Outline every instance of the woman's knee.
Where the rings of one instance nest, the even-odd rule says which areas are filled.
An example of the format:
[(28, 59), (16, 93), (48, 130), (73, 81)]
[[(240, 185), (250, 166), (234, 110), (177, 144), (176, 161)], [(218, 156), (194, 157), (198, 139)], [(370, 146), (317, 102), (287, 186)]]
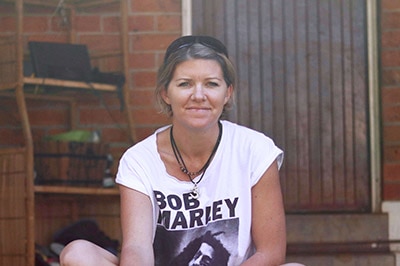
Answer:
[(65, 247), (62, 251), (60, 255), (60, 261), (62, 266), (77, 266), (81, 265), (84, 266), (94, 266), (103, 265), (101, 266), (111, 265), (113, 266), (118, 265), (118, 258), (110, 252), (95, 244), (91, 242), (84, 240), (74, 240)]
[(65, 266), (72, 265), (87, 265), (85, 261), (88, 258), (90, 258), (90, 254), (93, 253), (93, 243), (90, 242), (86, 240), (74, 240), (67, 245), (65, 246), (60, 255), (60, 259), (61, 265)]

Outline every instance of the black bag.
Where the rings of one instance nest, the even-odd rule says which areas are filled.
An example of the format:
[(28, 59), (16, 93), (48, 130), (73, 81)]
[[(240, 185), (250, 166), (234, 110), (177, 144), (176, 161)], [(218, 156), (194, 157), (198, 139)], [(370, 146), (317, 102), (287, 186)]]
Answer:
[(99, 229), (98, 225), (95, 220), (91, 219), (82, 219), (60, 230), (54, 234), (53, 241), (54, 242), (66, 245), (74, 240), (83, 239), (91, 242), (107, 250), (115, 255), (118, 255), (119, 242), (118, 240), (114, 240), (107, 236), (106, 236), (104, 232)]

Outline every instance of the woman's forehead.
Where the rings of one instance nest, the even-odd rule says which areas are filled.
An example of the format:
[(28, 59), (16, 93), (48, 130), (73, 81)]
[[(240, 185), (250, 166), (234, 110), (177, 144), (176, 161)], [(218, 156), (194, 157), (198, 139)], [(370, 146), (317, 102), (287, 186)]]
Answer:
[(182, 62), (176, 66), (174, 73), (174, 77), (181, 76), (214, 76), (219, 78), (223, 77), (223, 74), (222, 69), (220, 65), (216, 60), (202, 59), (192, 59)]

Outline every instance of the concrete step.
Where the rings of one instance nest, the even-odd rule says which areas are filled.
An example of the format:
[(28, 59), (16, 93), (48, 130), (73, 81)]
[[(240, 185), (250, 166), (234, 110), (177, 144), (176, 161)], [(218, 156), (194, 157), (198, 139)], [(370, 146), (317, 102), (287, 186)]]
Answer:
[(287, 255), (287, 262), (296, 262), (301, 263), (307, 266), (395, 266), (395, 255), (390, 253), (384, 254), (377, 253), (377, 254), (372, 253), (370, 254), (364, 253), (366, 254), (326, 254), (304, 255)]
[(342, 242), (346, 241), (351, 242), (367, 241), (386, 240), (388, 239), (388, 218), (387, 214), (303, 214), (289, 214), (286, 219), (287, 223), (287, 239), (288, 243), (305, 242), (317, 243), (322, 242)]
[(358, 265), (389, 266), (395, 266), (395, 256), (390, 251), (388, 239), (388, 218), (386, 214), (293, 214), (287, 216), (287, 240), (288, 244), (287, 261), (303, 263), (308, 266), (354, 266)]

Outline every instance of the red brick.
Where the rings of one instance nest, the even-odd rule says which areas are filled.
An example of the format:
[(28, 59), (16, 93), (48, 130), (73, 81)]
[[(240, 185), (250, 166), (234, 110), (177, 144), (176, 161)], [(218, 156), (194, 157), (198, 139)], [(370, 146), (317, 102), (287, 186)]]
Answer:
[(181, 8), (181, 0), (151, 0), (141, 1), (131, 0), (131, 4), (132, 12), (180, 12)]
[(0, 119), (1, 123), (0, 124), (0, 129), (1, 127), (1, 126), (8, 125), (19, 126), (20, 121), (19, 118), (18, 112), (15, 110), (12, 111), (7, 108), (3, 107), (5, 106), (0, 105), (1, 106), (0, 113)]
[(134, 53), (129, 55), (129, 65), (130, 69), (153, 69), (156, 67), (155, 54), (153, 53)]
[(80, 43), (86, 44), (89, 48), (89, 49), (96, 50), (104, 51), (111, 50), (116, 50), (120, 49), (120, 36), (117, 34), (113, 35), (97, 34), (91, 35), (83, 34), (79, 34), (78, 41)]
[(400, 87), (390, 87), (392, 88), (383, 87), (381, 91), (382, 100), (382, 104), (385, 106), (385, 105), (400, 104)]
[(395, 142), (400, 141), (400, 125), (385, 125), (383, 128), (383, 139), (386, 146), (388, 142)]
[(4, 17), (0, 17), (0, 32), (15, 32), (16, 28), (15, 19), (12, 17), (6, 16)]
[(68, 37), (67, 35), (63, 35), (45, 34), (41, 34), (37, 33), (37, 34), (30, 35), (27, 39), (29, 40), (27, 41), (40, 41), (57, 42), (68, 42)]
[(29, 99), (28, 97), (27, 102), (29, 105), (29, 109), (51, 109), (53, 108), (66, 110), (69, 109), (69, 103), (65, 101), (53, 100), (33, 99)]
[(33, 14), (43, 16), (53, 16), (54, 14), (54, 7), (49, 7), (51, 6), (46, 7), (38, 5), (25, 5), (24, 10), (26, 13), (27, 14)]
[(69, 29), (74, 22), (70, 21), (68, 18), (64, 18), (59, 16), (48, 16), (48, 18), (50, 21), (51, 31), (58, 34), (62, 32), (63, 32), (66, 34), (68, 34)]
[(384, 123), (393, 122), (400, 122), (400, 105), (395, 105), (397, 106), (385, 106), (384, 105), (382, 115), (383, 113), (383, 119)]
[(129, 32), (137, 32), (150, 31), (154, 31), (155, 29), (155, 17), (152, 15), (137, 15), (129, 17), (128, 24), (128, 28)]
[(105, 108), (105, 106), (110, 109), (116, 110), (117, 109), (119, 110), (120, 105), (120, 101), (117, 94), (115, 93), (107, 93), (109, 92), (102, 93), (96, 92), (85, 94), (81, 92), (81, 96), (76, 96), (80, 98), (77, 101), (78, 104), (80, 109), (92, 109)]
[(388, 163), (390, 162), (393, 163), (398, 162), (397, 167), (399, 171), (398, 171), (400, 174), (400, 145), (393, 145), (389, 146), (385, 146), (383, 149), (384, 155), (384, 161)]
[(102, 18), (103, 31), (106, 32), (119, 32), (120, 26), (120, 20), (118, 17), (114, 16), (106, 16)]
[(164, 124), (166, 120), (167, 120), (165, 115), (161, 114), (155, 110), (156, 109), (151, 107), (149, 108), (143, 108), (135, 109), (133, 114), (134, 120), (137, 124), (144, 125), (157, 125)]
[(137, 52), (146, 51), (164, 51), (172, 41), (176, 39), (179, 35), (180, 34), (144, 34), (140, 35), (136, 35), (132, 37), (131, 41), (133, 50)]
[(138, 73), (134, 73), (133, 84), (133, 86), (142, 87), (155, 87), (156, 83), (156, 75), (158, 75), (154, 72), (136, 72)]
[(3, 121), (3, 123), (0, 123), (0, 127), (5, 125), (6, 124), (12, 124), (19, 125), (18, 123), (19, 121), (14, 122), (15, 119), (19, 117), (18, 114), (17, 104), (14, 98), (1, 98), (0, 96), (0, 107), (1, 105), (0, 112), (0, 121)]
[(393, 29), (399, 29), (400, 27), (400, 11), (395, 11), (393, 12), (382, 12), (381, 17), (381, 28), (386, 30)]
[(391, 30), (389, 31), (383, 31), (381, 34), (381, 45), (383, 49), (388, 48), (398, 48), (400, 45), (400, 30)]
[(117, 93), (102, 93), (100, 97), (102, 103), (102, 107), (104, 107), (105, 104), (108, 108), (114, 108), (118, 110), (120, 109), (120, 103), (121, 105), (120, 99)]
[(15, 129), (6, 128), (8, 129), (0, 128), (0, 146), (6, 146), (10, 147), (11, 146), (22, 145), (24, 144), (24, 140), (23, 135), (21, 128), (13, 128)]
[(130, 137), (127, 126), (123, 128), (103, 128), (102, 131), (102, 141), (107, 142), (105, 143), (118, 142), (128, 142)]
[(150, 89), (144, 90), (137, 89), (130, 92), (130, 104), (135, 107), (141, 107), (148, 106), (146, 107), (154, 106), (154, 89)]
[(75, 21), (75, 26), (78, 32), (100, 32), (101, 30), (101, 22), (100, 24), (101, 19), (100, 16), (76, 16)]
[(381, 4), (380, 4), (383, 11), (390, 10), (400, 9), (400, 1), (396, 0), (380, 0)]
[(156, 129), (157, 129), (164, 125), (169, 124), (168, 122), (162, 124), (149, 126), (137, 128), (136, 133), (137, 137), (137, 141), (143, 140), (144, 139), (154, 133)]
[[(35, 143), (39, 141), (43, 140), (43, 138), (49, 135), (49, 133), (48, 128), (36, 128), (36, 127), (31, 129), (33, 140), (34, 144)], [(64, 131), (66, 130), (65, 128)]]
[(382, 85), (387, 86), (395, 86), (400, 84), (400, 70), (396, 69), (383, 69), (382, 72)]
[(103, 14), (108, 12), (110, 13), (114, 13), (119, 12), (120, 8), (119, 4), (115, 0), (113, 4), (112, 2), (114, 1), (107, 1), (111, 3), (108, 4), (94, 5), (89, 9), (88, 13), (94, 13)]
[(400, 181), (400, 163), (394, 164), (396, 163), (384, 163), (383, 166), (383, 179), (386, 181)]
[[(121, 57), (108, 57), (96, 58), (93, 56), (91, 61), (92, 67), (96, 67), (99, 68), (100, 71), (107, 72), (121, 72), (122, 70), (122, 66)], [(92, 53), (95, 54), (96, 52)]]
[(28, 114), (30, 120), (31, 126), (46, 126), (65, 125), (69, 123), (69, 112), (68, 114), (65, 110), (43, 109), (38, 110), (34, 109), (36, 110), (29, 110)]
[(49, 25), (48, 18), (46, 17), (29, 17), (29, 16), (24, 18), (24, 31), (27, 32), (33, 33), (36, 32), (45, 32), (49, 31)]
[(121, 112), (118, 110), (107, 110), (103, 108), (92, 108), (88, 109), (84, 108), (86, 109), (81, 109), (79, 113), (79, 121), (80, 125), (98, 125), (117, 124), (115, 123), (122, 124), (126, 124), (126, 120), (123, 112)]
[(383, 185), (383, 200), (400, 200), (400, 183), (396, 182), (385, 182)]
[(400, 66), (400, 50), (383, 50), (381, 54), (382, 58), (381, 57), (382, 63), (382, 67), (396, 67)]
[(166, 15), (158, 16), (157, 19), (157, 29), (160, 31), (167, 32), (165, 31), (176, 32), (181, 32), (181, 16), (180, 14), (178, 15)]
[(91, 92), (75, 91), (75, 94), (72, 94), (71, 97), (74, 98), (78, 106), (78, 108), (97, 108), (101, 103), (102, 96), (103, 94), (95, 92)]

